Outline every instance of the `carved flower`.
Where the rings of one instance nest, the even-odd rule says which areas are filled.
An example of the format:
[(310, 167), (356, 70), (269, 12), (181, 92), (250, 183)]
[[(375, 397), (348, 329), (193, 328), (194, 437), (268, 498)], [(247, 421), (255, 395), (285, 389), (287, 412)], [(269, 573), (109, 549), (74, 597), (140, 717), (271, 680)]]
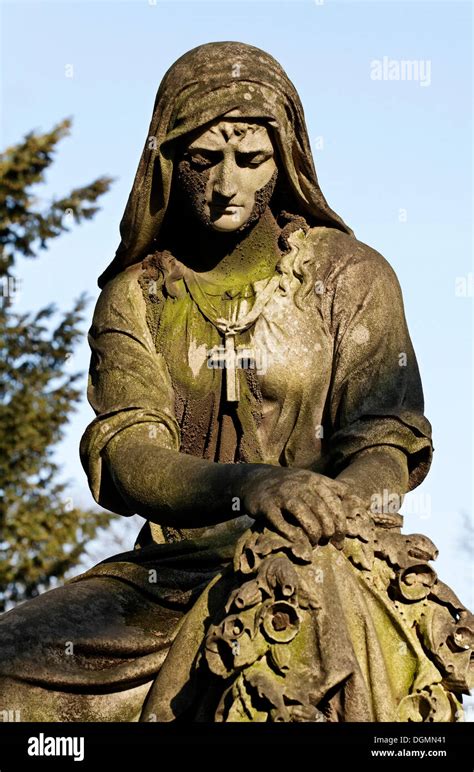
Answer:
[(281, 643), (286, 643), (294, 639), (299, 631), (301, 623), (300, 617), (297, 608), (286, 601), (277, 601), (267, 606), (262, 617), (261, 624), (266, 635), (271, 641)]
[(436, 572), (426, 564), (416, 564), (399, 571), (397, 577), (398, 591), (404, 599), (412, 602), (420, 600), (428, 596), (433, 586), (437, 580)]

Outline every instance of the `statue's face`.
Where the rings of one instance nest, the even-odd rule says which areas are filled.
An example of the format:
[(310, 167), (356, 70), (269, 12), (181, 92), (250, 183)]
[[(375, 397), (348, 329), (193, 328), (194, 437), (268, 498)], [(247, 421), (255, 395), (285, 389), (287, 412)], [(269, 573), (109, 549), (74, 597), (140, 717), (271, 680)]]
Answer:
[(277, 166), (274, 157), (274, 150), (271, 138), (265, 126), (234, 120), (219, 120), (193, 138), (185, 147), (177, 168), (177, 182), (181, 191), (192, 207), (195, 214), (202, 223), (216, 231), (227, 232), (237, 231), (259, 217), (270, 197), (275, 183)]

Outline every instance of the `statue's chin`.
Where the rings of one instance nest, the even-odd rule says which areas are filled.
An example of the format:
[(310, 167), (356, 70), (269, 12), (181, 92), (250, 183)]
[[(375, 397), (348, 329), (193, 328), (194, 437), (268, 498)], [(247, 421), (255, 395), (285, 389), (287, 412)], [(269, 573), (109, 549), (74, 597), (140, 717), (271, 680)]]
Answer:
[(217, 232), (229, 233), (238, 231), (242, 226), (246, 224), (246, 222), (240, 223), (242, 222), (234, 223), (236, 222), (228, 223), (223, 223), (218, 221), (211, 223), (211, 229)]

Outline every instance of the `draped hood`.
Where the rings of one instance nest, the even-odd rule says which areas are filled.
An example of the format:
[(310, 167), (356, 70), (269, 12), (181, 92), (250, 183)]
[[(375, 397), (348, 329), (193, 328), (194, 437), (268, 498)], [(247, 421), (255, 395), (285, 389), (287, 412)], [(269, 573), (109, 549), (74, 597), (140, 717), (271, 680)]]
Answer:
[(278, 62), (267, 53), (253, 46), (237, 42), (213, 42), (192, 49), (179, 58), (166, 73), (159, 87), (147, 136), (133, 185), (120, 226), (121, 241), (113, 260), (98, 281), (102, 288), (113, 276), (142, 259), (150, 252), (164, 219), (169, 202), (173, 172), (175, 140), (229, 113), (243, 119), (263, 119), (270, 125), (298, 211), (292, 213), (303, 215), (311, 225), (324, 225), (352, 234), (351, 230), (328, 205), (319, 186), (313, 160), (302, 106), (295, 88)]

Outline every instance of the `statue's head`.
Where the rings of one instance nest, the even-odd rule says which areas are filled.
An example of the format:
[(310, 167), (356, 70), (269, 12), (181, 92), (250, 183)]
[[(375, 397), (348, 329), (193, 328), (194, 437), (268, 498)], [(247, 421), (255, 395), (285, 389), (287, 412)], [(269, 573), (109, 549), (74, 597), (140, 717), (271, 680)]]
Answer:
[(281, 66), (273, 57), (256, 47), (237, 42), (216, 42), (199, 46), (180, 57), (165, 74), (156, 97), (152, 118), (134, 183), (120, 227), (122, 239), (114, 260), (98, 281), (101, 287), (116, 273), (141, 260), (153, 250), (171, 204), (177, 191), (182, 203), (206, 227), (216, 232), (229, 233), (246, 230), (254, 223), (271, 200), (292, 217), (305, 221), (309, 227), (320, 224), (352, 233), (339, 216), (329, 207), (319, 187), (313, 161), (302, 107), (296, 90)]
[(180, 144), (176, 159), (174, 184), (178, 186), (179, 198), (198, 221), (207, 228), (220, 232), (238, 232), (246, 229), (257, 220), (269, 202), (276, 183), (277, 175), (276, 151), (268, 128), (264, 123), (244, 121), (228, 116), (224, 119), (218, 119), (195, 133)]

